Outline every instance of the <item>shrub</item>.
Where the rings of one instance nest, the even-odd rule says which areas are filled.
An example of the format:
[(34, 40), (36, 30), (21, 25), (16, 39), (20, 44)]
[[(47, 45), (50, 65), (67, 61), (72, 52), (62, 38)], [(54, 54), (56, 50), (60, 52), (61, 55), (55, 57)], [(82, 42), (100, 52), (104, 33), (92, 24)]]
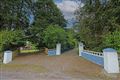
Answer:
[(111, 47), (119, 51), (117, 52), (120, 52), (120, 31), (114, 31), (116, 32), (109, 33), (104, 36), (103, 46), (104, 45), (106, 47)]
[[(12, 45), (19, 45), (17, 44), (20, 43), (20, 39), (22, 38), (22, 31), (20, 30), (13, 31), (3, 30), (4, 31), (0, 31), (0, 51), (2, 51), (8, 49), (12, 49), (13, 48)], [(15, 47), (16, 46), (14, 46), (14, 47)]]
[(67, 39), (66, 44), (67, 42), (66, 46), (71, 46), (67, 48), (73, 48), (77, 46), (77, 38), (76, 40), (74, 31), (70, 30), (69, 30), (65, 33), (67, 34), (67, 38), (65, 39)]
[(28, 41), (26, 41), (26, 46), (32, 50), (36, 50), (37, 49), (37, 45), (32, 42)]
[(85, 46), (85, 48), (91, 49), (95, 48), (96, 44), (95, 46), (96, 42), (94, 39), (96, 38), (94, 37), (93, 36), (91, 33), (91, 30), (87, 27), (80, 27), (80, 30), (76, 35), (77, 40), (83, 42)]
[(66, 41), (66, 33), (64, 29), (57, 25), (49, 25), (45, 30), (43, 33), (43, 43), (45, 43), (46, 47), (51, 48), (55, 48), (57, 42), (58, 43), (63, 43), (63, 45)]

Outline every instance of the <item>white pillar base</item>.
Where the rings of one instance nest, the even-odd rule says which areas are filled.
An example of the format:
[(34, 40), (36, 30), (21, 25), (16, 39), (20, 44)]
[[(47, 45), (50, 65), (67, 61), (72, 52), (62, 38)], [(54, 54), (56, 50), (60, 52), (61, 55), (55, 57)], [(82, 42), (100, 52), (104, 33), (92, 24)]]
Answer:
[(103, 50), (104, 58), (104, 69), (109, 73), (120, 73), (119, 69), (119, 65), (118, 58), (117, 51), (111, 48), (108, 48)]
[(6, 64), (12, 61), (12, 51), (6, 51), (5, 50), (4, 55), (3, 63)]
[(56, 55), (61, 55), (61, 44), (59, 42), (56, 46)]
[(83, 43), (79, 43), (79, 56), (83, 56), (81, 54), (82, 51), (83, 53), (84, 47)]

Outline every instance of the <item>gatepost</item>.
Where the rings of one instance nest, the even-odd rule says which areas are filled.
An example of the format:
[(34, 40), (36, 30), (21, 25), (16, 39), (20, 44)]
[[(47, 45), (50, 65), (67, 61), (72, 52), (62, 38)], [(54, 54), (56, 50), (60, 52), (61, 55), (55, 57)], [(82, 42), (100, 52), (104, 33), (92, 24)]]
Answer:
[(119, 67), (118, 56), (117, 51), (111, 48), (107, 48), (103, 50), (104, 60), (104, 67), (105, 71), (107, 71), (109, 73), (119, 73), (120, 71), (119, 72)]

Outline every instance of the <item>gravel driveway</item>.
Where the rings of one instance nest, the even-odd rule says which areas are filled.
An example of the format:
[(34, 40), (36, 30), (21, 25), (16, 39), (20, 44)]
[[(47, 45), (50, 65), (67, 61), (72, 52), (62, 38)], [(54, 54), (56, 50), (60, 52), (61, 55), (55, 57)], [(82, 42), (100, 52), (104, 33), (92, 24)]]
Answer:
[(79, 57), (75, 49), (66, 52), (59, 56), (48, 56), (42, 53), (34, 55), (19, 56), (15, 58), (12, 62), (6, 65), (0, 65), (1, 67), (0, 71), (1, 77), (0, 75), (0, 80), (120, 80), (120, 74), (116, 74), (116, 76), (111, 78), (105, 75), (104, 71), (102, 67), (90, 62), (86, 60), (81, 57)]

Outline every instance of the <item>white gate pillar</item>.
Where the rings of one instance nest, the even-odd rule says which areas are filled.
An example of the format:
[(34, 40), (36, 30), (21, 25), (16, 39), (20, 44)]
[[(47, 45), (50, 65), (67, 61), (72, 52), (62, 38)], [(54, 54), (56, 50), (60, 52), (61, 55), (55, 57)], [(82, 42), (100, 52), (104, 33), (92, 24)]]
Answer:
[(12, 51), (6, 51), (4, 52), (3, 63), (6, 64), (12, 61)]
[(61, 55), (61, 44), (59, 42), (56, 46), (56, 55)]
[(120, 71), (119, 72), (119, 67), (118, 56), (117, 51), (111, 48), (107, 48), (103, 50), (104, 60), (104, 69), (109, 73), (119, 73)]
[(79, 56), (81, 56), (81, 52), (83, 52), (84, 48), (83, 42), (82, 44), (80, 41), (79, 46)]

